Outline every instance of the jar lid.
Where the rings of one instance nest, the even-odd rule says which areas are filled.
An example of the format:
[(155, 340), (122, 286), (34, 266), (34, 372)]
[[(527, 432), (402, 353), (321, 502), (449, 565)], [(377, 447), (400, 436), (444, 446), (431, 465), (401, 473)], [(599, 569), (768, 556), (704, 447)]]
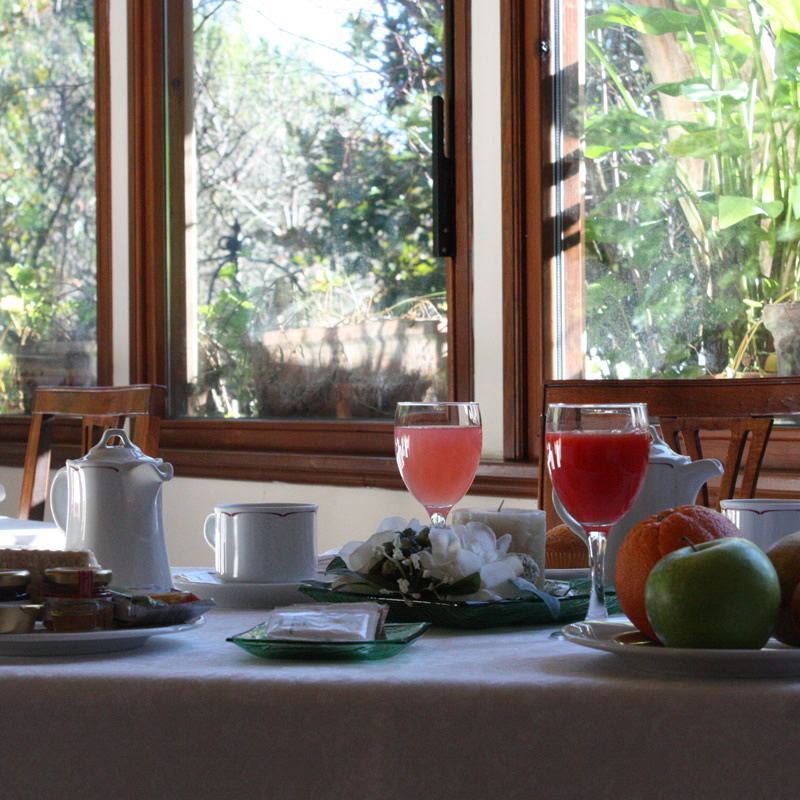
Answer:
[(44, 573), (45, 580), (49, 582), (61, 585), (78, 585), (81, 581), (83, 575), (91, 574), (93, 583), (95, 584), (107, 584), (111, 581), (112, 575), (112, 571), (108, 569), (80, 567), (58, 567), (46, 569)]
[(18, 570), (10, 569), (0, 569), (0, 588), (25, 587), (30, 583), (31, 575), (29, 570), (22, 569)]

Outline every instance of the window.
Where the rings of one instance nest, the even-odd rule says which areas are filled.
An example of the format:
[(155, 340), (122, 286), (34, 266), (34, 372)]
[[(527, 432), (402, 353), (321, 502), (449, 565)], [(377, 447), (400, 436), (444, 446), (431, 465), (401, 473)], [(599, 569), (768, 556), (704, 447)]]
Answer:
[[(507, 458), (534, 456), (533, 414), (541, 407), (537, 389), (544, 378), (660, 377), (765, 374), (776, 368), (772, 338), (760, 319), (766, 303), (791, 299), (797, 286), (797, 240), (795, 175), (797, 102), (797, 25), (782, 3), (643, 3), (635, 5), (565, 1), (546, 6), (529, 0), (503, 2), (504, 84), (507, 97), (504, 158), (506, 279), (513, 288), (507, 324), (506, 396), (513, 397), (519, 386), (527, 387), (528, 405), (510, 403), (506, 418)], [(784, 443), (796, 444), (792, 430), (775, 431), (765, 465), (780, 472), (791, 467), (792, 457)]]
[(769, 320), (761, 317), (766, 304), (794, 297), (800, 275), (795, 174), (798, 106), (796, 50), (800, 29), (785, 3), (735, 0), (722, 6), (708, 2), (668, 5), (666, 10), (645, 4), (624, 9), (604, 3), (586, 3), (584, 127), (586, 187), (586, 373), (627, 377), (764, 374), (777, 371)]
[[(541, 384), (546, 378), (583, 375), (588, 366), (603, 362), (587, 349), (588, 342), (604, 341), (601, 294), (594, 291), (596, 265), (588, 264), (584, 246), (590, 236), (613, 226), (588, 218), (604, 208), (602, 198), (584, 195), (585, 110), (597, 107), (578, 103), (585, 97), (585, 6), (567, 3), (561, 9), (529, 0), (500, 0), (503, 89), (503, 134), (504, 462), (482, 464), (475, 490), (514, 496), (533, 494)], [(169, 457), (184, 474), (273, 479), (398, 487), (399, 483), (391, 454), (390, 426), (381, 420), (339, 421), (176, 419), (166, 423), (162, 440)], [(448, 375), (453, 396), (472, 396), (469, 199), (470, 164), (463, 156), (468, 150), (469, 95), (463, 79), (469, 75), (469, 3), (453, 3), (453, 30), (455, 135), (451, 145), (456, 164), (457, 258), (448, 264), (448, 290), (453, 298), (448, 336)], [(140, 218), (133, 263), (135, 285), (147, 287), (148, 297), (139, 292), (133, 321), (139, 326), (133, 359), (135, 380), (164, 380), (168, 358), (162, 348), (167, 326), (186, 327), (182, 308), (168, 307), (154, 287), (168, 285), (173, 297), (185, 296), (185, 274), (149, 257), (161, 250), (163, 231)], [(168, 54), (170, 109), (185, 107), (186, 76), (188, 34), (177, 39), (171, 33)], [(152, 169), (134, 173), (135, 192), (143, 193), (136, 205), (159, 219), (162, 198), (146, 180)], [(156, 60), (145, 61), (133, 102), (146, 108), (159, 84)], [(170, 219), (173, 262), (184, 263), (179, 242), (185, 242), (186, 222), (171, 208)], [(188, 4), (167, 4), (169, 30), (187, 30)], [(142, 134), (143, 147), (154, 147), (136, 162), (151, 167), (165, 152), (151, 136)], [(184, 160), (172, 157), (164, 166), (173, 185), (185, 183)], [(167, 117), (173, 136), (182, 139), (187, 133), (184, 119), (173, 113)], [(132, 4), (133, 33), (147, 31), (152, 17), (136, 19), (142, 6)], [(678, 284), (676, 274), (668, 274), (667, 287), (652, 282), (651, 293)], [(587, 99), (604, 96), (596, 82)], [(630, 41), (614, 46), (627, 55)], [(630, 319), (647, 321), (647, 311)]]
[(108, 245), (106, 205), (107, 175), (96, 171), (96, 151), (107, 145), (103, 133), (96, 137), (96, 129), (107, 123), (107, 106), (101, 107), (104, 94), (95, 95), (95, 75), (105, 70), (103, 19), (108, 6), (101, 0), (72, 0), (61, 2), (1, 4), (0, 15), (0, 166), (4, 191), (0, 203), (0, 400), (0, 414), (29, 412), (35, 386), (91, 384), (108, 376), (108, 348), (102, 345), (98, 364), (98, 328), (106, 325), (105, 311), (98, 312), (98, 289), (104, 291), (103, 279), (98, 277), (98, 263), (105, 263)]
[[(136, 293), (132, 300), (132, 381), (166, 381), (168, 362), (178, 363), (184, 354), (163, 350), (168, 329), (176, 342), (186, 329), (187, 307), (183, 301), (168, 305), (157, 287), (167, 286), (172, 299), (190, 297), (182, 264), (188, 262), (186, 229), (194, 224), (193, 210), (186, 217), (182, 201), (169, 205), (170, 270), (163, 256), (167, 231), (155, 221), (167, 218), (163, 187), (158, 185), (162, 167), (172, 186), (185, 186), (188, 180), (185, 159), (174, 154), (165, 160), (165, 142), (154, 136), (154, 131), (169, 129), (171, 141), (185, 144), (193, 129), (188, 116), (177, 112), (187, 108), (187, 67), (192, 61), (189, 3), (131, 3), (130, 8), (130, 52), (133, 62), (131, 96), (132, 147), (136, 148), (132, 160), (131, 281)], [(172, 419), (162, 427), (162, 445), (166, 457), (186, 475), (225, 475), (232, 478), (269, 479), (399, 487), (400, 483), (393, 457), (391, 423), (387, 420), (282, 420), (185, 418), (176, 392)], [(447, 3), (452, 12), (449, 37), (454, 68), (449, 99), (458, 122), (447, 142), (447, 153), (455, 163), (456, 258), (447, 260), (448, 330), (447, 365), (449, 393), (457, 398), (472, 396), (471, 303), (469, 207), (468, 109), (469, 46), (468, 3)], [(163, 12), (170, 43), (165, 52), (161, 17), (152, 11), (158, 6)], [(162, 103), (164, 74), (168, 75), (168, 103)], [(489, 479), (494, 484), (504, 479), (494, 471)]]
[(442, 0), (417, 0), (413, 3), (309, 0), (288, 4), (194, 0), (192, 11), (192, 124), (186, 180), (186, 206), (196, 221), (188, 230), (184, 262), (185, 296), (173, 299), (185, 309), (185, 331), (171, 326), (169, 382), (175, 414), (200, 417), (318, 419), (322, 418), (391, 419), (397, 400), (447, 399), (447, 309), (445, 260), (434, 256), (432, 207), (432, 100), (444, 93)]
[(798, 368), (775, 358), (770, 304), (795, 299), (800, 272), (795, 170), (798, 120), (797, 21), (782, 2), (641, 3), (626, 5), (588, 0), (575, 8), (564, 2), (554, 13), (563, 15), (563, 62), (553, 67), (564, 78), (555, 111), (564, 147), (554, 162), (569, 185), (564, 167), (573, 166), (580, 184), (578, 193), (562, 192), (561, 218), (572, 210), (579, 214), (582, 247), (567, 247), (555, 255), (559, 284), (554, 298), (556, 329), (561, 344), (554, 374), (565, 377), (734, 377), (746, 374), (797, 374)]

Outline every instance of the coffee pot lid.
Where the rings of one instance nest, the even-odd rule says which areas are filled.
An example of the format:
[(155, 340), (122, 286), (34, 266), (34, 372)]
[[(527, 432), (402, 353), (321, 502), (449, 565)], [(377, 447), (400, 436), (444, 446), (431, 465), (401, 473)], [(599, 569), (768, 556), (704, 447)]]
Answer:
[[(100, 440), (86, 455), (69, 463), (76, 466), (105, 464), (124, 465), (136, 463), (150, 463), (157, 467), (163, 463), (163, 459), (150, 457), (131, 441), (126, 431), (120, 428), (110, 428), (105, 430)], [(112, 443), (112, 440), (121, 440), (121, 443)]]
[(660, 435), (655, 426), (650, 426), (651, 442), (649, 454), (649, 464), (683, 464), (691, 461), (691, 456), (680, 454), (674, 451)]

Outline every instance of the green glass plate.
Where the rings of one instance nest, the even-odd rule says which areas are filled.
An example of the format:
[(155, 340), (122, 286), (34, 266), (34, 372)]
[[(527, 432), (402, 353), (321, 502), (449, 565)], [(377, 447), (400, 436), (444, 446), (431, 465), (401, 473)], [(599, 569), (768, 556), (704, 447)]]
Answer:
[(234, 643), (252, 655), (268, 659), (359, 660), (376, 660), (388, 658), (395, 655), (417, 638), (423, 634), (430, 624), (426, 622), (400, 623), (387, 623), (384, 627), (386, 639), (356, 642), (317, 642), (274, 640), (266, 638), (266, 621), (247, 631), (226, 639)]
[[(436, 626), (467, 629), (499, 627), (506, 626), (563, 624), (584, 620), (589, 604), (589, 580), (568, 581), (575, 595), (558, 599), (559, 609), (558, 617), (554, 617), (542, 599), (534, 596), (517, 599), (493, 601), (432, 601), (420, 600), (408, 601), (400, 596), (368, 595), (332, 590), (327, 583), (317, 581), (305, 581), (298, 586), (299, 591), (320, 602), (361, 602), (368, 600), (389, 604), (387, 619), (392, 622), (428, 622)], [(606, 595), (609, 614), (621, 611), (615, 592), (607, 590)]]

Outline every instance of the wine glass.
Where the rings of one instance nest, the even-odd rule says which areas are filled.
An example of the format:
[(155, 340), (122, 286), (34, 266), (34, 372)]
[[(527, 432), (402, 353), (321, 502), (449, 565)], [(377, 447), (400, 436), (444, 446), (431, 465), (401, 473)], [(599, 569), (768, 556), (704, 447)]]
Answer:
[(545, 435), (546, 459), (554, 490), (565, 509), (586, 530), (592, 584), (587, 620), (599, 620), (608, 618), (604, 584), (604, 564), (606, 539), (610, 530), (632, 506), (643, 484), (648, 465), (650, 440), (648, 417), (646, 403), (589, 405), (551, 404), (547, 410)]
[(426, 509), (433, 527), (443, 527), (451, 509), (467, 492), (474, 478), (479, 464), (482, 445), (482, 431), (479, 405), (474, 402), (402, 402), (397, 404), (394, 425), (395, 452), (399, 471), (407, 488)]

